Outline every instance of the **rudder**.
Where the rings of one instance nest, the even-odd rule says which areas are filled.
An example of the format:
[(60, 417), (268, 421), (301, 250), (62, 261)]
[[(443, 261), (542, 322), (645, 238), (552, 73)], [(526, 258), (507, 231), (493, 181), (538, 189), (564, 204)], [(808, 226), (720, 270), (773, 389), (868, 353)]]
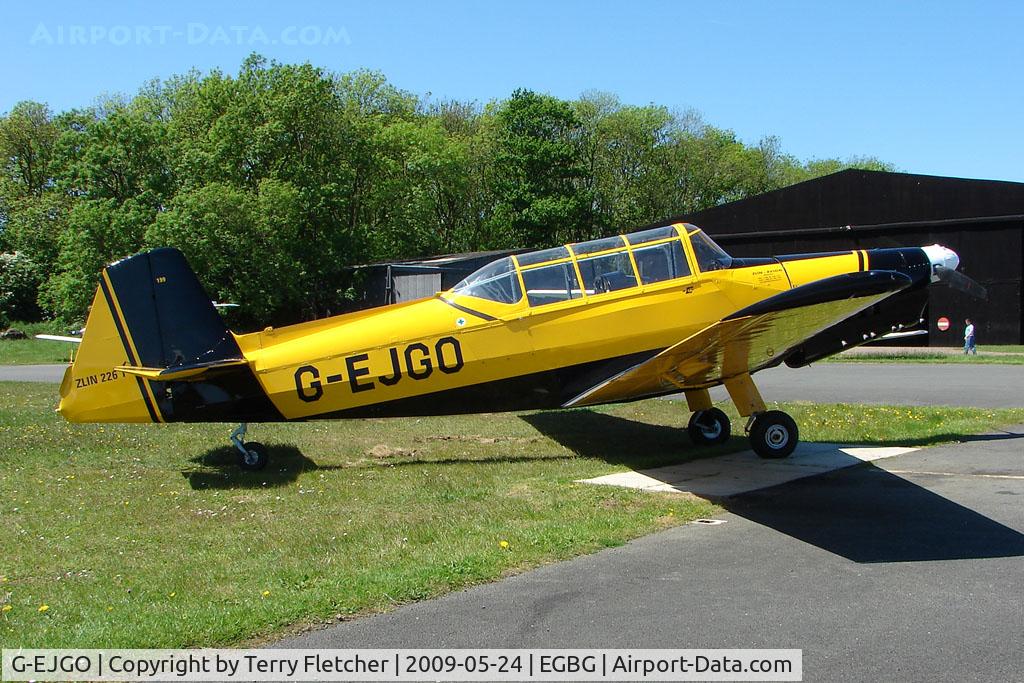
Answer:
[(107, 267), (101, 277), (101, 286), (110, 303), (118, 309), (125, 326), (126, 344), (136, 355), (133, 365), (157, 368), (212, 361), (240, 356), (240, 350), (210, 299), (180, 251), (172, 248), (161, 248), (124, 259)]
[[(180, 250), (164, 247), (118, 261), (103, 270), (77, 357), (67, 372), (61, 387), (60, 411), (69, 421), (82, 422), (246, 421), (281, 420), (259, 385), (233, 337)], [(204, 365), (205, 371), (189, 370)]]

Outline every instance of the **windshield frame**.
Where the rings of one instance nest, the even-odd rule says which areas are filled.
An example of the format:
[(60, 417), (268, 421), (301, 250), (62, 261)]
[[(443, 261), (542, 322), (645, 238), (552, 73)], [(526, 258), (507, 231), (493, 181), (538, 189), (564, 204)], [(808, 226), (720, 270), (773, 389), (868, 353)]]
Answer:
[[(687, 229), (687, 233), (694, 259), (694, 263), (701, 274), (721, 270), (727, 270), (732, 267), (733, 257), (728, 253), (700, 228)], [(697, 243), (707, 248), (709, 252), (698, 251)], [(707, 258), (710, 254), (711, 258)], [(712, 267), (705, 267), (707, 265)]]

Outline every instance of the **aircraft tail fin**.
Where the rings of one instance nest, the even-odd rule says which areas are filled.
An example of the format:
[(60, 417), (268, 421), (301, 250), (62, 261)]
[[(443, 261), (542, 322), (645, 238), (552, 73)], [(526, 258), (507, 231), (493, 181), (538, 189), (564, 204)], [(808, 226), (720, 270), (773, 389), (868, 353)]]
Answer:
[(107, 267), (101, 279), (100, 290), (107, 289), (104, 295), (117, 308), (123, 322), (128, 345), (136, 357), (132, 365), (163, 368), (186, 364), (202, 363), (241, 356), (236, 342), (181, 252), (172, 248), (161, 248), (126, 258)]
[[(239, 347), (181, 252), (171, 248), (161, 248), (136, 255), (111, 264), (102, 272), (77, 357), (66, 373), (61, 389), (60, 412), (71, 421), (94, 422), (164, 422), (161, 410), (162, 386), (156, 378), (128, 370), (135, 368), (153, 368), (162, 370), (245, 363)], [(160, 379), (178, 379), (174, 375)]]

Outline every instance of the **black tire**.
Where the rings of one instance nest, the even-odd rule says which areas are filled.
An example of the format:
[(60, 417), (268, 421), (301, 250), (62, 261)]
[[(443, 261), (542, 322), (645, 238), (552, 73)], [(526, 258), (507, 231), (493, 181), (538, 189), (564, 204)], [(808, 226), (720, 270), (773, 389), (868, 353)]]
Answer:
[(688, 432), (693, 444), (700, 446), (720, 444), (728, 440), (731, 432), (731, 426), (728, 416), (721, 410), (717, 408), (712, 408), (707, 410), (697, 411), (691, 415), (688, 425)]
[(269, 455), (268, 450), (263, 444), (256, 442), (246, 442), (243, 445), (248, 455), (238, 452), (238, 464), (241, 469), (247, 471), (258, 471), (265, 468), (269, 460)]
[(770, 459), (780, 459), (788, 457), (794, 450), (799, 440), (799, 432), (795, 421), (787, 414), (781, 411), (771, 410), (756, 417), (750, 431), (749, 437), (752, 448), (761, 458)]

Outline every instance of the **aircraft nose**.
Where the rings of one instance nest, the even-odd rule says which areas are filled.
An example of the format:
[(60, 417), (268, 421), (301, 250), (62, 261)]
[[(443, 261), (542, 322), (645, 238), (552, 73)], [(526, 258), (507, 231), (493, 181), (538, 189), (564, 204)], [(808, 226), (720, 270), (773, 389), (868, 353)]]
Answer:
[(931, 280), (935, 282), (938, 278), (936, 271), (936, 266), (941, 266), (950, 270), (956, 270), (960, 262), (958, 255), (952, 250), (946, 247), (936, 244), (928, 246), (922, 247), (922, 249), (928, 257), (932, 267), (932, 275)]

